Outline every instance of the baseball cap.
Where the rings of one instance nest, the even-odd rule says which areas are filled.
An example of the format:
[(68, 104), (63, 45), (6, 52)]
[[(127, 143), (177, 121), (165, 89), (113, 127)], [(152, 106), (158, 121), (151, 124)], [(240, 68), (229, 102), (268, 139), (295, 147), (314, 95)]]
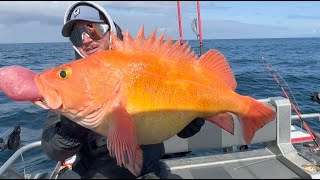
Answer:
[(81, 20), (93, 22), (105, 22), (103, 16), (100, 12), (100, 11), (93, 7), (84, 5), (78, 5), (73, 11), (68, 22), (65, 23), (62, 29), (62, 35), (65, 37), (69, 37), (72, 30), (73, 26), (77, 21)]

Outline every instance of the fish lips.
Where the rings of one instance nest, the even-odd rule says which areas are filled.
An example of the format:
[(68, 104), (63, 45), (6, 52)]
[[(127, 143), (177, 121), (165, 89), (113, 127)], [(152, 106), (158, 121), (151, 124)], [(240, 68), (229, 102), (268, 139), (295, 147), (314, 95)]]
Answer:
[(41, 76), (37, 75), (34, 79), (36, 86), (37, 86), (39, 91), (43, 98), (44, 99), (42, 99), (38, 101), (34, 101), (35, 104), (45, 109), (57, 109), (61, 107), (62, 105), (62, 100), (57, 91), (48, 84), (45, 79), (42, 79)]

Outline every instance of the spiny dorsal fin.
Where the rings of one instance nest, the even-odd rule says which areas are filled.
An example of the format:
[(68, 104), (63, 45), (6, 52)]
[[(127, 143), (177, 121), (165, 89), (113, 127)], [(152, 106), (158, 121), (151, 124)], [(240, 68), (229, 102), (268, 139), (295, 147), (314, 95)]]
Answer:
[(144, 33), (144, 27), (143, 25), (140, 29), (140, 30), (137, 35), (135, 41), (137, 46), (138, 46), (142, 47), (146, 39)]
[(129, 54), (136, 53), (134, 54), (140, 53), (158, 56), (162, 59), (178, 60), (191, 61), (196, 61), (197, 57), (194, 52), (189, 49), (187, 43), (181, 46), (178, 41), (172, 45), (172, 37), (168, 38), (164, 43), (163, 41), (165, 32), (164, 34), (163, 32), (157, 40), (156, 35), (156, 28), (147, 39), (144, 36), (144, 26), (142, 26), (139, 31), (135, 39), (132, 38), (128, 31), (123, 32), (123, 42), (112, 33), (112, 38), (113, 40), (112, 45), (112, 49), (123, 52)]
[(216, 50), (211, 50), (204, 54), (198, 61), (198, 58), (193, 51), (191, 51), (187, 41), (185, 44), (181, 45), (179, 40), (172, 44), (172, 35), (164, 42), (163, 41), (165, 32), (164, 34), (163, 32), (157, 40), (156, 36), (157, 29), (154, 30), (146, 40), (144, 33), (144, 26), (142, 26), (134, 40), (127, 30), (123, 34), (123, 42), (112, 33), (112, 37), (113, 41), (112, 45), (112, 49), (128, 54), (132, 54), (139, 55), (137, 54), (152, 55), (157, 56), (162, 59), (188, 62), (197, 64), (201, 66), (209, 69), (219, 75), (219, 77), (227, 83), (231, 89), (236, 90), (237, 84), (230, 67), (224, 56)]
[(214, 72), (215, 72), (215, 74), (219, 75), (220, 78), (225, 81), (232, 90), (235, 90), (237, 86), (237, 84), (236, 80), (228, 63), (224, 56), (218, 51), (214, 49), (211, 49), (201, 56), (198, 62), (199, 65), (207, 68)]
[(129, 53), (133, 53), (135, 49), (136, 49), (134, 45), (135, 45), (134, 39), (132, 37), (128, 31), (128, 30), (123, 33), (123, 38), (127, 40), (123, 41), (124, 42), (123, 47), (123, 51)]
[(147, 49), (149, 49), (151, 51), (153, 50), (152, 47), (156, 40), (156, 30), (158, 29), (155, 29), (150, 35), (144, 44), (144, 48)]

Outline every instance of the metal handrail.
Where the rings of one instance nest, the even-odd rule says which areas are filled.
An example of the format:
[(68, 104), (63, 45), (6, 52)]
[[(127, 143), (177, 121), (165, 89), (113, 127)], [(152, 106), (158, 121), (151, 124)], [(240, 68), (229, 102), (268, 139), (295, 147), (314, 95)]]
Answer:
[[(301, 118), (318, 118), (319, 122), (320, 120), (320, 114), (318, 113), (311, 113), (307, 114), (301, 114)], [(291, 118), (291, 120), (295, 120), (300, 119), (298, 115), (292, 115)]]
[(0, 167), (0, 176), (7, 171), (14, 162), (19, 158), (21, 154), (27, 151), (36, 147), (41, 146), (41, 141), (38, 141), (31, 143), (24, 146), (19, 149)]

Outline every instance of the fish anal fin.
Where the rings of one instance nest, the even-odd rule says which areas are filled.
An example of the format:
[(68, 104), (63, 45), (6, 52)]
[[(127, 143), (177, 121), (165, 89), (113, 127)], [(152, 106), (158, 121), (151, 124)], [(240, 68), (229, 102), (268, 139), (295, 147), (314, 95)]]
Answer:
[(274, 120), (276, 115), (275, 111), (271, 108), (256, 100), (252, 98), (247, 96), (245, 96), (241, 97), (247, 101), (248, 106), (248, 110), (239, 118), (241, 129), (242, 127), (242, 133), (244, 140), (248, 146), (250, 144), (254, 136), (256, 131), (263, 127), (270, 122)]
[(233, 90), (235, 90), (237, 86), (237, 83), (229, 64), (226, 59), (219, 51), (212, 49), (211, 49), (201, 56), (198, 63), (199, 63), (199, 65), (208, 69), (218, 75), (223, 81), (227, 83), (229, 87)]
[(210, 122), (215, 124), (228, 132), (233, 135), (234, 135), (234, 123), (232, 115), (227, 113), (221, 113), (223, 114), (219, 114), (213, 117), (207, 118), (206, 119), (207, 121), (211, 121)]
[(120, 166), (124, 165), (131, 173), (137, 176), (141, 173), (143, 162), (143, 157), (141, 148), (138, 146), (136, 137), (135, 126), (132, 118), (123, 106), (118, 106), (113, 108), (110, 118), (111, 121), (109, 125), (108, 135), (107, 140), (108, 138), (107, 146), (111, 157), (115, 157), (118, 165)]

